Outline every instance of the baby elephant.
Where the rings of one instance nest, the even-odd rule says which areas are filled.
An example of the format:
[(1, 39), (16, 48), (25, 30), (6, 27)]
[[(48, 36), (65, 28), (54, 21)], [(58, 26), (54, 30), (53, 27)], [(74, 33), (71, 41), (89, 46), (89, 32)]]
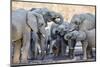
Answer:
[(69, 40), (73, 39), (77, 41), (75, 42), (80, 41), (81, 41), (82, 45), (83, 53), (83, 58), (85, 61), (88, 57), (89, 58), (93, 56), (91, 52), (92, 52), (92, 48), (95, 47), (95, 29), (93, 29), (86, 32), (82, 31), (77, 31), (75, 30), (66, 34), (65, 33), (64, 39), (66, 40), (70, 39)]

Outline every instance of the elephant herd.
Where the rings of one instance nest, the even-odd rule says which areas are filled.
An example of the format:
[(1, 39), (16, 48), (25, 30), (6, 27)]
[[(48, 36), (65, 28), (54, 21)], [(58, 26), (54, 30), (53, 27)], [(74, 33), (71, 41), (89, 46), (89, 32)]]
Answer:
[[(96, 28), (95, 15), (89, 13), (77, 14), (73, 15), (72, 19), (71, 19), (70, 23), (66, 21), (64, 21), (64, 19), (62, 15), (60, 13), (49, 10), (46, 8), (32, 8), (31, 10), (19, 9), (16, 10), (12, 12), (11, 32), (11, 53), (12, 63), (16, 64), (21, 63), (28, 63), (28, 59), (35, 60), (37, 60), (37, 56), (40, 55), (42, 58), (43, 60), (43, 57), (48, 55), (49, 54), (53, 54), (53, 56), (65, 56), (67, 52), (66, 51), (67, 47), (69, 48), (68, 55), (69, 59), (73, 59), (74, 57), (74, 52), (76, 43), (79, 41), (82, 43), (83, 59), (83, 60), (87, 60), (88, 58), (92, 58), (93, 54), (92, 48), (95, 48), (95, 30)], [(49, 23), (52, 23), (50, 27)], [(48, 28), (48, 29), (45, 28), (49, 27)]]

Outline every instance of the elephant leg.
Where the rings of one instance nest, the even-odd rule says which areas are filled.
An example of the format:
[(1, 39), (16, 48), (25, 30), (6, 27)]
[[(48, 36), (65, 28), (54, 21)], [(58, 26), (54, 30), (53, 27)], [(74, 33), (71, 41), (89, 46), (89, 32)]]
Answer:
[(87, 58), (92, 58), (93, 57), (92, 50), (92, 46), (87, 46)]
[(20, 55), (21, 49), (21, 40), (16, 40), (18, 41), (14, 42), (14, 52), (13, 59), (13, 63), (16, 64), (20, 63), (20, 57), (21, 53)]
[(76, 40), (70, 39), (72, 40), (68, 40), (69, 50), (69, 51), (68, 55), (70, 59), (73, 59), (74, 57), (74, 47), (75, 49)]
[(29, 51), (28, 59), (30, 60), (34, 59), (34, 55), (35, 51), (34, 53), (35, 49), (34, 51), (35, 47), (35, 44), (33, 39), (31, 39), (31, 43)]
[(83, 41), (82, 43), (83, 55), (83, 60), (87, 60), (87, 50), (88, 42), (87, 41)]
[(61, 39), (61, 54), (62, 56), (66, 54), (66, 45), (63, 39)]
[(29, 53), (30, 44), (31, 34), (30, 36), (31, 32), (30, 34), (31, 31), (28, 27), (23, 34), (23, 44), (21, 52), (22, 52), (21, 55), (22, 53), (21, 59), (21, 63), (28, 63), (28, 59), (27, 61)]
[(50, 51), (49, 52), (50, 48), (50, 44), (48, 43), (46, 43), (46, 55), (48, 55)]
[(38, 41), (38, 37), (36, 33), (34, 32), (32, 32), (32, 37), (33, 41), (32, 46), (32, 52), (34, 55), (35, 60), (36, 59), (38, 52), (38, 44), (39, 46)]
[(53, 49), (53, 46), (56, 41), (57, 40), (53, 40), (52, 42), (51, 40), (50, 47), (50, 54), (54, 53), (53, 52), (52, 47)]
[(46, 47), (45, 40), (45, 39), (41, 34), (40, 38), (41, 36), (40, 41), (41, 53), (43, 57), (46, 53), (46, 49), (45, 45)]
[(38, 38), (37, 34), (36, 33), (36, 37), (35, 48), (34, 55), (35, 59), (36, 59), (40, 49), (39, 47)]
[(47, 56), (50, 52), (50, 40), (48, 39), (46, 39), (46, 54)]

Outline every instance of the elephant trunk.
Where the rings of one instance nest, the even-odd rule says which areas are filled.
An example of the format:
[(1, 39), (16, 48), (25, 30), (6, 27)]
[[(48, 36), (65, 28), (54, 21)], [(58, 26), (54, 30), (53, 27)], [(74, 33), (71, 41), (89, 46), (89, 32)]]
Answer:
[(64, 37), (65, 40), (71, 39), (71, 34), (65, 34)]

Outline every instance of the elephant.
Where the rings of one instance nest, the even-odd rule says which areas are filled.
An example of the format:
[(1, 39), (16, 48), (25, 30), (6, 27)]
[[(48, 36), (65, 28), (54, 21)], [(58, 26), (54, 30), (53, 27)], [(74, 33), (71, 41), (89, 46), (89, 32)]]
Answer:
[(67, 32), (64, 36), (64, 39), (67, 40), (72, 41), (70, 40), (76, 41), (72, 44), (69, 44), (69, 48), (73, 50), (70, 52), (72, 58), (74, 58), (74, 52), (75, 44), (79, 41), (83, 42), (82, 43), (82, 46), (84, 46), (83, 51), (84, 58), (86, 53), (84, 52), (86, 52), (84, 48), (88, 47), (87, 46), (86, 42), (87, 43), (88, 42), (84, 39), (86, 39), (86, 35), (85, 32), (81, 31), (73, 30), (75, 31), (72, 31), (68, 33)]
[(61, 14), (56, 12), (56, 14), (53, 10), (51, 15), (52, 17), (52, 21), (54, 21), (50, 23), (49, 26), (47, 26), (49, 33), (48, 31), (47, 40), (47, 48), (48, 46), (47, 51), (48, 53), (52, 53), (52, 47), (55, 42), (56, 37), (57, 38), (55, 33), (56, 27), (63, 23), (63, 19), (64, 20), (62, 15)]
[[(26, 43), (25, 40), (27, 38), (27, 40), (30, 40), (29, 36), (30, 37), (30, 34), (27, 34), (30, 33), (30, 28), (28, 26), (27, 27), (26, 20), (23, 20), (23, 19), (26, 19), (26, 14), (27, 14), (27, 11), (23, 9), (17, 10), (16, 11), (12, 12), (12, 22), (11, 22), (11, 43), (12, 43), (12, 45), (14, 45), (14, 54), (12, 60), (13, 63), (19, 63), (20, 62), (20, 55), (22, 54), (20, 52), (21, 52), (21, 47), (22, 45), (21, 44), (22, 44), (22, 41), (23, 41), (23, 43), (25, 45), (25, 43)], [(25, 27), (22, 29), (22, 27)], [(27, 35), (27, 37), (24, 36)], [(24, 40), (22, 40), (22, 37)], [(27, 44), (30, 44), (27, 42)], [(27, 54), (28, 52), (25, 53)], [(24, 35), (22, 35), (24, 33)], [(25, 30), (27, 30), (25, 31)], [(27, 33), (26, 32), (27, 31)], [(23, 30), (23, 31), (22, 30)], [(24, 38), (23, 37), (24, 37)], [(14, 43), (14, 44), (13, 44)], [(28, 47), (27, 47), (28, 48)]]
[(66, 47), (69, 47), (68, 57), (71, 59), (73, 59), (73, 54), (72, 54), (74, 50), (74, 48), (76, 41), (74, 40), (68, 40), (64, 39), (65, 34), (76, 29), (76, 26), (67, 22), (65, 22), (63, 23), (57, 27), (57, 31), (60, 33), (58, 34), (62, 36), (62, 42), (61, 46), (62, 44), (61, 52), (62, 50), (62, 55), (66, 54)]
[[(59, 52), (58, 52), (58, 50), (57, 51), (59, 56), (59, 53), (62, 55), (65, 55), (66, 54), (66, 47), (69, 47), (69, 52), (68, 52), (68, 56), (70, 59), (73, 59), (73, 51), (74, 51), (75, 43), (77, 42), (74, 39), (69, 39), (68, 41), (67, 39), (64, 39), (64, 35), (74, 30), (77, 30), (77, 28), (76, 25), (74, 25), (70, 23), (65, 21), (63, 23), (57, 26), (54, 26), (55, 28), (51, 27), (52, 29), (51, 29), (52, 31), (51, 32), (53, 33), (51, 35), (52, 36), (52, 39), (54, 37), (56, 39), (58, 38), (59, 41), (57, 41), (55, 40), (54, 45), (53, 45), (54, 47), (59, 49)], [(60, 38), (57, 37), (57, 35), (59, 35), (60, 36)], [(60, 48), (59, 48), (59, 45), (60, 45)], [(60, 43), (58, 43), (60, 41)], [(56, 52), (54, 51), (54, 53)], [(58, 42), (56, 43), (56, 42)], [(56, 54), (57, 55), (57, 53)], [(58, 34), (57, 33), (58, 33)], [(53, 36), (52, 35), (53, 35)]]
[(57, 40), (56, 41), (57, 37), (57, 32), (56, 34), (57, 27), (61, 24), (53, 23), (52, 22), (50, 29), (50, 36), (49, 34), (50, 42), (50, 48), (49, 46), (50, 53), (53, 53), (53, 49), (52, 49), (54, 44), (55, 44)]
[(71, 39), (76, 40), (76, 42), (80, 41), (82, 43), (83, 55), (83, 60), (87, 60), (88, 58), (92, 57), (92, 48), (95, 47), (95, 29), (90, 30), (85, 32), (83, 31), (79, 31), (75, 30), (70, 32), (66, 34), (65, 33), (64, 39), (67, 40), (73, 40)]
[[(45, 33), (46, 35), (45, 30), (45, 26), (48, 24), (46, 23), (52, 21), (56, 19), (56, 18), (51, 16), (54, 14), (57, 14), (53, 12), (48, 10), (49, 9), (43, 8), (36, 8), (38, 9), (31, 10), (31, 11), (23, 9), (17, 9), (16, 11), (12, 12), (12, 16), (11, 29), (11, 42), (15, 44), (14, 53), (13, 59), (13, 63), (20, 63), (20, 57), (21, 59), (21, 63), (28, 63), (27, 59), (29, 56), (30, 43), (31, 39), (31, 33), (32, 31), (35, 35), (33, 38), (33, 40), (36, 35), (37, 38), (35, 39), (37, 39), (35, 43), (35, 52), (34, 50), (35, 54), (35, 58), (37, 55), (37, 45), (40, 45), (42, 53), (43, 52), (45, 51), (45, 44), (44, 46), (45, 40)], [(41, 38), (39, 42), (38, 41), (39, 38)], [(22, 45), (22, 49), (21, 47)]]
[(75, 14), (72, 18), (70, 22), (71, 23), (75, 25), (77, 25), (75, 26), (79, 28), (77, 29), (84, 31), (94, 29), (96, 27), (95, 22), (96, 22), (95, 15), (94, 15), (90, 13), (85, 13), (81, 14)]
[[(51, 36), (52, 40), (55, 40), (52, 42), (52, 46), (53, 52), (57, 55), (55, 56), (59, 55), (63, 55), (62, 56), (66, 54), (66, 47), (67, 47), (69, 43), (68, 44), (69, 41), (67, 39), (67, 42), (64, 38), (64, 34), (69, 31), (74, 30), (72, 29), (77, 28), (75, 27), (69, 23), (67, 22), (63, 22), (59, 25), (60, 24), (56, 25), (58, 24), (53, 24), (51, 28)], [(74, 42), (74, 41), (73, 40), (73, 42)], [(58, 50), (55, 50), (56, 49)], [(72, 50), (68, 49), (71, 50), (69, 52)], [(58, 53), (55, 53), (56, 52)]]
[[(94, 15), (90, 13), (84, 13), (82, 14), (75, 14), (72, 18), (70, 23), (74, 25), (76, 28), (76, 30), (87, 32), (89, 31), (93, 29), (96, 29), (96, 20), (95, 15)], [(88, 34), (86, 32), (86, 36), (88, 36)], [(94, 34), (93, 33), (93, 35), (94, 35)], [(87, 38), (87, 40), (88, 40), (88, 39)], [(94, 39), (93, 38), (93, 40), (94, 40)], [(89, 49), (89, 48), (88, 47), (88, 49)], [(91, 49), (91, 48), (90, 47), (90, 49)], [(85, 58), (86, 60), (86, 57)]]
[[(48, 27), (47, 21), (48, 22), (54, 21), (52, 22), (58, 25), (62, 23), (63, 21), (63, 16), (59, 13), (52, 11), (48, 11), (50, 12), (45, 15), (47, 16), (43, 15), (43, 17), (45, 20), (43, 20), (47, 23), (46, 24), (45, 28)], [(47, 43), (49, 43), (51, 39), (49, 37), (51, 36), (48, 36), (48, 33), (50, 33), (46, 31), (45, 37), (46, 43), (44, 44), (46, 44), (44, 48), (45, 48), (47, 54), (48, 52), (48, 48), (46, 47), (48, 47)], [(44, 9), (42, 10), (41, 8), (41, 11), (44, 11)], [(40, 42), (43, 42), (43, 38), (42, 41)], [(38, 10), (40, 11), (39, 8)], [(38, 13), (40, 13), (39, 11)], [(33, 8), (33, 10), (34, 10), (34, 9)], [(32, 10), (31, 9), (31, 11), (32, 11)], [(47, 11), (47, 10), (46, 9), (46, 11)], [(36, 12), (37, 12), (37, 11), (36, 10)], [(44, 12), (43, 13), (44, 15)], [(47, 19), (48, 20), (46, 20), (46, 19)], [(41, 47), (41, 46), (40, 45), (40, 47)], [(42, 49), (42, 51), (43, 51), (43, 50)]]

